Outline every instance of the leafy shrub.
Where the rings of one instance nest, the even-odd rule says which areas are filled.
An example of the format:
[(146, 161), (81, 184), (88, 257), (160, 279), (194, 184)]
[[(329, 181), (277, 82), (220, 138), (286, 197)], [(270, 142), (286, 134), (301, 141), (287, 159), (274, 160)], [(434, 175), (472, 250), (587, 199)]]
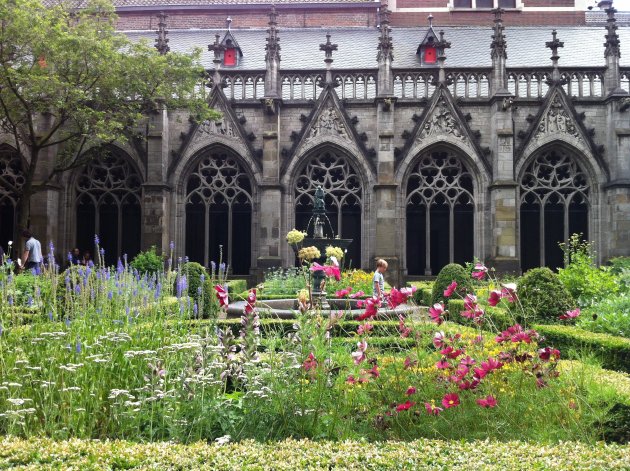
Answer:
[(583, 310), (578, 323), (580, 327), (593, 332), (607, 333), (613, 335), (617, 335), (630, 338), (630, 294), (623, 294), (623, 295), (607, 298)]
[(188, 295), (192, 297), (196, 302), (201, 298), (201, 292), (200, 288), (202, 284), (202, 278), (207, 279), (208, 277), (205, 268), (197, 262), (186, 262), (181, 269), (181, 275), (186, 276), (188, 287)]
[(595, 257), (591, 244), (580, 240), (580, 235), (574, 233), (567, 244), (560, 244), (565, 254), (565, 267), (558, 270), (558, 277), (573, 298), (577, 301), (579, 306), (586, 306), (617, 292), (618, 286), (615, 280), (615, 275), (606, 267), (600, 268), (596, 266)]
[[(328, 279), (326, 290), (330, 293), (350, 287), (352, 287), (353, 292), (363, 291), (368, 296), (372, 296), (372, 285), (373, 273), (358, 269), (351, 270), (346, 270), (341, 273), (341, 278), (338, 282), (333, 279)], [(386, 288), (390, 287), (386, 282)]]
[(416, 288), (414, 295), (414, 301), (417, 305), (424, 306), (429, 306), (432, 304), (433, 282), (419, 281), (421, 282), (408, 282), (409, 285)]
[(142, 274), (147, 273), (154, 274), (163, 271), (164, 267), (164, 261), (163, 256), (157, 254), (155, 245), (148, 250), (140, 253), (132, 260), (130, 266)]
[[(483, 328), (487, 328), (488, 324), (498, 331), (502, 331), (517, 323), (523, 323), (522, 317), (513, 313), (507, 311), (501, 307), (483, 306), (485, 314), (483, 318), (484, 320)], [(461, 311), (465, 311), (464, 301), (461, 299), (449, 299), (446, 306), (449, 312), (447, 319), (458, 324), (478, 328), (473, 320), (460, 315)]]
[(284, 269), (280, 268), (268, 270), (265, 274), (263, 285), (262, 294), (271, 295), (281, 294), (287, 296), (294, 296), (299, 290), (304, 288), (304, 277), (300, 268), (296, 267), (290, 267), (292, 268)]
[(626, 444), (630, 442), (630, 406), (622, 403), (616, 403), (609, 411), (606, 418), (601, 425), (603, 430), (603, 437), (606, 442), (612, 442)]
[(609, 263), (610, 272), (614, 275), (619, 286), (621, 290), (630, 290), (630, 257), (617, 257), (610, 260)]
[(227, 284), (228, 288), (228, 292), (231, 294), (246, 292), (247, 292), (247, 280), (243, 279), (233, 279), (235, 280), (230, 280)]
[(604, 334), (590, 332), (573, 326), (557, 325), (534, 325), (533, 328), (544, 337), (543, 345), (549, 345), (559, 349), (568, 356), (578, 356), (585, 351), (594, 354), (602, 363), (602, 367), (614, 370), (630, 372), (630, 339)]
[(457, 281), (457, 288), (456, 292), (462, 296), (464, 296), (468, 293), (473, 291), (472, 280), (469, 272), (462, 266), (455, 263), (445, 265), (439, 273), (433, 285), (432, 298), (432, 304), (445, 301), (443, 293), (453, 281)]
[(531, 319), (548, 323), (558, 322), (558, 318), (568, 310), (572, 309), (574, 305), (573, 299), (556, 274), (552, 272), (549, 268), (542, 267), (529, 270), (522, 278), (518, 286), (518, 296), (521, 302), (526, 315)]

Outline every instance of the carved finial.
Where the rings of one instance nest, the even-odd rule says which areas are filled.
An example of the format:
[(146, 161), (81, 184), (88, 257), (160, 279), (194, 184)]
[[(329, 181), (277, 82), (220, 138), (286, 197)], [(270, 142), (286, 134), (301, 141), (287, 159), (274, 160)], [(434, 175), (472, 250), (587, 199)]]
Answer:
[(491, 54), (492, 58), (498, 57), (507, 58), (507, 43), (503, 32), (504, 28), (502, 20), (502, 14), (506, 11), (501, 8), (492, 9), (492, 13), (494, 14), (494, 28), (493, 26), (494, 33), (492, 37), (491, 50), (492, 50)]
[(209, 45), (208, 46), (208, 50), (214, 53), (214, 58), (213, 62), (216, 64), (221, 64), (221, 53), (225, 51), (225, 46), (221, 44), (220, 35), (216, 33), (215, 38), (215, 42)]
[(433, 26), (433, 20), (434, 18), (432, 14), (429, 14), (427, 18), (429, 22), (429, 27), (432, 28)]
[(435, 44), (438, 54), (437, 58), (439, 67), (438, 77), (438, 81), (443, 84), (446, 84), (447, 80), (446, 75), (444, 69), (444, 63), (446, 59), (445, 49), (451, 48), (451, 43), (444, 39), (444, 32), (443, 30), (439, 32), (440, 39)]
[(558, 59), (559, 61), (558, 49), (564, 47), (564, 42), (560, 41), (557, 37), (557, 31), (554, 29), (552, 32), (552, 40), (545, 43), (547, 48), (549, 48), (552, 50), (552, 54), (551, 58), (553, 66), (552, 81), (556, 82), (560, 82), (560, 73), (558, 67)]
[(168, 31), (166, 28), (166, 22), (167, 16), (164, 12), (160, 12), (158, 16), (158, 25), (157, 38), (155, 42), (155, 47), (161, 55), (164, 55), (170, 51), (170, 47), (168, 45), (169, 40), (167, 37)]
[(325, 58), (324, 62), (329, 65), (333, 62), (332, 56), (332, 52), (338, 50), (338, 45), (330, 42), (331, 35), (328, 31), (326, 35), (327, 41), (325, 44), (320, 44), (320, 50), (325, 52)]
[(606, 42), (604, 43), (605, 49), (605, 57), (615, 56), (616, 57), (620, 57), (620, 42), (619, 37), (617, 33), (618, 26), (616, 25), (616, 21), (615, 14), (617, 10), (611, 7), (605, 10), (607, 14), (607, 22), (606, 29), (607, 27)]
[(276, 9), (275, 4), (272, 4), (272, 8), (269, 14), (269, 26), (275, 26), (277, 25), (277, 21), (278, 15)]
[(393, 43), (390, 34), (390, 18), (391, 12), (387, 7), (387, 2), (383, 2), (380, 11), (381, 18), (379, 42), (377, 48), (378, 52), (377, 57), (377, 61), (387, 58), (393, 61)]
[(386, 1), (382, 1), (381, 6), (379, 11), (380, 15), (380, 23), (382, 28), (384, 24), (386, 26), (390, 25), (391, 17), (391, 10), (388, 9), (388, 2)]
[(226, 27), (229, 32), (231, 28), (232, 19), (229, 15), (226, 19)]
[(266, 39), (266, 43), (265, 47), (266, 53), (266, 60), (275, 59), (279, 61), (280, 60), (280, 56), (279, 52), (281, 48), (279, 43), (280, 39), (278, 34), (277, 23), (277, 19), (278, 15), (276, 11), (275, 5), (272, 5), (272, 8), (269, 14), (269, 21), (268, 23), (269, 27), (267, 30), (268, 35)]

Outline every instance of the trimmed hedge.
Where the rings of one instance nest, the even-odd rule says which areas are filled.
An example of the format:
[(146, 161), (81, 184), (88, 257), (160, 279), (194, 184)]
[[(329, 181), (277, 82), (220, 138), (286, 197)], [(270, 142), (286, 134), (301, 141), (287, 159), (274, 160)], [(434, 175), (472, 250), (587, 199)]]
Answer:
[(543, 344), (548, 344), (560, 349), (563, 354), (572, 355), (572, 352), (578, 352), (585, 351), (593, 353), (602, 363), (603, 368), (621, 371), (630, 372), (630, 339), (599, 333), (593, 333), (573, 326), (551, 325), (536, 325), (532, 327), (546, 338)]
[(234, 279), (227, 282), (228, 289), (228, 293), (230, 294), (243, 293), (244, 291), (246, 297), (248, 293), (247, 286), (247, 280), (243, 279)]
[(409, 442), (389, 441), (373, 443), (365, 440), (336, 442), (287, 439), (282, 441), (261, 443), (250, 440), (235, 443), (221, 444), (196, 443), (185, 445), (170, 442), (138, 443), (123, 441), (78, 440), (56, 441), (44, 438), (22, 439), (4, 436), (0, 441), (0, 469), (16, 467), (41, 470), (64, 469), (98, 470), (109, 469), (137, 469), (278, 470), (367, 470), (405, 469), (460, 470), (524, 470), (628, 469), (630, 461), (630, 446), (617, 444), (566, 442), (555, 444), (539, 444), (516, 441), (450, 441), (426, 439), (417, 439)]
[[(483, 307), (486, 317), (489, 317), (495, 327), (501, 331), (506, 329), (516, 323), (522, 322), (522, 319), (518, 318), (515, 321), (512, 316), (504, 309), (500, 307), (484, 306)], [(451, 321), (462, 325), (474, 327), (475, 325), (473, 321), (460, 315), (460, 312), (465, 311), (463, 299), (450, 299), (446, 306), (449, 312), (447, 318)], [(487, 322), (482, 325), (488, 325)]]
[(413, 299), (416, 304), (420, 306), (432, 306), (432, 282), (408, 282), (409, 285), (416, 288)]

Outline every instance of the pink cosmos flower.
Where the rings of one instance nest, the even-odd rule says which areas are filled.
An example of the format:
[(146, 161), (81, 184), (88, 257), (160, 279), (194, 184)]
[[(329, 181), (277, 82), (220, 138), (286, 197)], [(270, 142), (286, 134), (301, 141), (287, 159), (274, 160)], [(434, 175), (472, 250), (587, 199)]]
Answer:
[(458, 406), (460, 402), (458, 394), (454, 393), (449, 393), (444, 396), (442, 400), (442, 404), (444, 407), (446, 409)]
[(416, 393), (416, 388), (412, 386), (410, 386), (405, 393), (408, 396), (412, 395)]
[(246, 302), (244, 310), (246, 315), (247, 314), (251, 314), (253, 311), (255, 307), (257, 298), (256, 293), (256, 289), (252, 288), (249, 292)]
[(493, 408), (497, 406), (497, 402), (495, 398), (491, 395), (488, 395), (486, 398), (482, 399), (477, 399), (476, 401), (479, 406), (486, 408)]
[(405, 326), (405, 319), (403, 315), (399, 315), (399, 325), (398, 327), (401, 337), (404, 338), (408, 337), (412, 331), (412, 329)]
[(445, 312), (443, 303), (436, 303), (430, 308), (429, 309), (429, 314), (431, 318), (435, 323), (439, 325), (443, 322), (442, 315)]
[(396, 288), (392, 288), (388, 296), (387, 297), (388, 305), (390, 309), (394, 309), (398, 306), (406, 301), (407, 297), (403, 294)]
[(428, 414), (431, 415), (439, 415), (443, 410), (442, 408), (434, 406), (430, 403), (426, 402), (425, 404), (425, 408)]
[(488, 271), (487, 267), (482, 263), (477, 263), (474, 268), (474, 270), (471, 275), (474, 278), (478, 280), (482, 280), (485, 276)]
[(314, 262), (310, 268), (311, 271), (323, 271), (327, 277), (334, 277), (336, 281), (340, 281), (340, 270), (338, 266), (332, 265), (325, 265), (323, 266), (316, 262)]
[(436, 332), (434, 335), (433, 340), (433, 344), (435, 348), (442, 348), (444, 345), (445, 336), (444, 332)]
[(340, 290), (339, 290), (335, 292), (335, 296), (338, 298), (344, 298), (349, 295), (352, 290), (352, 287), (347, 287), (347, 288)]
[(488, 372), (499, 369), (503, 366), (503, 363), (491, 357), (489, 357), (487, 361), (481, 363), (480, 367)]
[(373, 364), (375, 365), (369, 370), (366, 373), (374, 378), (378, 378), (380, 375), (380, 373), (378, 369), (378, 365), (377, 364)]
[(368, 345), (366, 341), (363, 340), (357, 343), (358, 349), (358, 350), (354, 352), (352, 352), (351, 356), (352, 356), (355, 364), (357, 365), (367, 359), (367, 357), (365, 353), (366, 350)]
[(405, 402), (405, 403), (397, 405), (396, 407), (396, 411), (399, 412), (405, 411), (408, 410), (416, 404), (415, 402), (408, 401)]
[(304, 361), (302, 366), (305, 371), (309, 371), (314, 370), (317, 368), (318, 364), (317, 360), (312, 352), (310, 352), (306, 360)]
[(229, 303), (228, 294), (227, 290), (221, 285), (215, 285), (215, 288), (218, 300), (221, 308), (226, 307), (227, 307)]
[(488, 304), (491, 306), (495, 307), (500, 301), (502, 297), (502, 292), (497, 290), (493, 290), (492, 292), (491, 290), (488, 300)]
[(476, 296), (472, 294), (467, 294), (464, 299), (464, 306), (466, 310), (473, 310), (475, 307), (477, 303), (477, 296)]
[(440, 360), (435, 365), (437, 369), (447, 369), (452, 367), (452, 366), (448, 361), (444, 360)]
[(475, 360), (469, 356), (467, 356), (467, 357), (461, 360), (460, 364), (469, 367), (474, 365), (475, 363), (476, 365), (476, 360)]
[(472, 382), (468, 380), (458, 382), (458, 388), (461, 390), (474, 390), (480, 384), (480, 380), (475, 378), (474, 377)]
[(349, 295), (349, 297), (353, 299), (358, 297), (362, 297), (366, 295), (365, 294), (361, 289), (360, 291), (358, 291)]
[(372, 297), (365, 300), (365, 312), (358, 317), (359, 322), (368, 318), (376, 316), (378, 312), (378, 306), (379, 302), (377, 298)]
[(517, 297), (516, 293), (517, 285), (514, 283), (504, 283), (506, 284), (502, 284), (501, 295), (502, 297), (507, 299), (510, 302), (515, 302)]
[(577, 309), (568, 311), (567, 310), (565, 314), (560, 315), (559, 318), (561, 320), (567, 320), (577, 318), (580, 314), (580, 310), (578, 307)]
[(447, 298), (451, 296), (455, 291), (457, 287), (457, 283), (454, 279), (452, 282), (443, 293), (444, 297)]
[(539, 358), (543, 361), (547, 362), (548, 361), (552, 358), (556, 360), (560, 359), (560, 351), (549, 347), (544, 347), (546, 348), (543, 348), (538, 351), (539, 355)]
[(539, 335), (535, 330), (524, 331), (521, 325), (515, 324), (502, 332), (497, 336), (495, 338), (495, 342), (500, 343), (510, 341), (514, 343), (522, 342), (529, 343), (534, 339), (538, 339)]
[(367, 334), (373, 329), (373, 325), (368, 323), (360, 324), (357, 330), (357, 334), (361, 336), (365, 334)]
[(409, 369), (417, 365), (418, 361), (417, 360), (413, 360), (408, 356), (407, 356), (404, 361), (404, 370)]

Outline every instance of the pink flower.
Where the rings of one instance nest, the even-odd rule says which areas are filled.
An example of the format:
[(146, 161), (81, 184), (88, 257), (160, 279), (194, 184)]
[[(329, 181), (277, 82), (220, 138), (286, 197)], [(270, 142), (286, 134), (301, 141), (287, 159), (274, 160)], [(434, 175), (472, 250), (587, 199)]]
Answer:
[(358, 327), (357, 332), (358, 335), (363, 335), (368, 333), (373, 329), (373, 325), (372, 325), (368, 323), (363, 323), (365, 324), (362, 324)]
[(553, 349), (549, 347), (544, 347), (546, 348), (543, 348), (538, 351), (539, 355), (539, 358), (543, 361), (548, 361), (552, 358), (556, 359), (557, 361), (560, 357), (560, 351), (556, 349)]
[(482, 263), (477, 263), (474, 268), (474, 270), (471, 275), (474, 278), (478, 280), (482, 280), (485, 276), (488, 271), (487, 267)]
[(473, 366), (475, 363), (476, 365), (476, 360), (473, 359), (469, 356), (467, 356), (467, 357), (461, 360), (460, 364), (466, 366)]
[(488, 395), (486, 398), (482, 399), (477, 399), (476, 401), (479, 406), (487, 408), (493, 408), (497, 406), (497, 402), (495, 398), (491, 395)]
[(433, 345), (437, 348), (441, 348), (444, 346), (444, 342), (445, 336), (444, 332), (437, 332), (434, 334), (433, 341)]
[(494, 338), (497, 343), (501, 343), (509, 341), (516, 343), (520, 342), (531, 343), (532, 339), (537, 339), (539, 336), (537, 332), (533, 330), (524, 331), (522, 327), (518, 324), (515, 324), (502, 332)]
[(221, 285), (215, 285), (216, 294), (219, 301), (220, 307), (227, 307), (229, 303), (228, 294), (227, 290)]
[(443, 293), (444, 297), (447, 298), (451, 296), (455, 291), (457, 287), (457, 283), (454, 279), (452, 282)]
[(476, 306), (477, 302), (477, 298), (476, 296), (468, 293), (464, 299), (464, 306), (466, 310), (474, 310)]
[(577, 318), (580, 314), (580, 310), (578, 307), (577, 309), (570, 311), (566, 311), (566, 313), (559, 316), (560, 321), (561, 320), (567, 320)]
[(446, 409), (458, 406), (460, 402), (458, 394), (454, 393), (449, 393), (444, 396), (442, 400), (442, 404), (444, 407)]
[(352, 290), (352, 287), (347, 287), (347, 288), (340, 290), (339, 290), (335, 292), (335, 296), (338, 298), (343, 298), (349, 295)]
[(452, 365), (445, 360), (440, 360), (435, 365), (437, 369), (447, 369), (452, 367)]
[(311, 352), (310, 352), (306, 360), (304, 361), (302, 366), (305, 371), (310, 371), (316, 369), (318, 365), (318, 363), (313, 353)]
[(244, 310), (246, 315), (252, 313), (255, 307), (257, 298), (256, 293), (256, 289), (252, 288), (249, 292), (246, 302)]
[(340, 270), (338, 266), (330, 265), (325, 265), (323, 266), (316, 262), (314, 262), (310, 268), (311, 271), (323, 271), (327, 277), (334, 277), (336, 281), (340, 281)]
[(378, 370), (378, 366), (379, 365), (375, 364), (374, 365), (368, 372), (366, 373), (374, 378), (378, 378), (380, 376), (380, 372)]
[(507, 299), (510, 302), (515, 302), (517, 295), (516, 296), (516, 291), (517, 287), (515, 283), (505, 283), (507, 284), (502, 284), (502, 288), (501, 293), (502, 297)]
[(491, 357), (489, 357), (487, 361), (481, 363), (480, 367), (488, 373), (494, 370), (500, 369), (503, 365), (503, 363)]
[(429, 309), (429, 314), (432, 319), (435, 323), (439, 325), (443, 322), (442, 315), (445, 312), (443, 303), (436, 303), (430, 308)]
[(406, 301), (406, 297), (400, 291), (393, 287), (387, 297), (388, 305), (390, 309), (394, 309), (398, 306)]
[(412, 329), (405, 326), (405, 320), (404, 316), (400, 315), (399, 316), (399, 331), (402, 338), (405, 338), (409, 336), (412, 331)]
[(488, 304), (493, 307), (497, 305), (500, 301), (502, 297), (502, 292), (497, 290), (493, 290), (492, 292), (491, 290), (488, 300)]
[(357, 381), (354, 377), (353, 375), (349, 375), (346, 380), (347, 383), (350, 384), (354, 385), (353, 384), (357, 383)]
[(412, 386), (410, 386), (405, 393), (408, 396), (412, 395), (416, 393), (416, 388)]
[(425, 408), (428, 414), (431, 415), (439, 415), (443, 410), (442, 408), (434, 406), (430, 403), (426, 402), (425, 404)]
[(357, 365), (364, 361), (367, 357), (365, 353), (366, 350), (368, 345), (367, 346), (367, 341), (363, 340), (357, 343), (358, 349), (357, 351), (353, 352), (352, 351), (351, 357), (352, 356), (355, 364)]
[(399, 412), (405, 411), (408, 410), (416, 404), (415, 402), (408, 401), (405, 402), (405, 403), (397, 405), (396, 407), (396, 411)]
[(417, 360), (413, 360), (408, 356), (407, 356), (404, 361), (404, 369), (409, 369), (417, 365), (418, 361)]
[(361, 297), (365, 296), (365, 293), (361, 290), (349, 295), (350, 298), (355, 299), (353, 298)]
[(379, 300), (373, 297), (365, 300), (365, 312), (358, 317), (359, 322), (368, 318), (376, 316), (378, 311)]
[(478, 386), (480, 382), (479, 379), (476, 379), (474, 377), (472, 382), (467, 380), (458, 382), (458, 388), (461, 390), (474, 390)]

